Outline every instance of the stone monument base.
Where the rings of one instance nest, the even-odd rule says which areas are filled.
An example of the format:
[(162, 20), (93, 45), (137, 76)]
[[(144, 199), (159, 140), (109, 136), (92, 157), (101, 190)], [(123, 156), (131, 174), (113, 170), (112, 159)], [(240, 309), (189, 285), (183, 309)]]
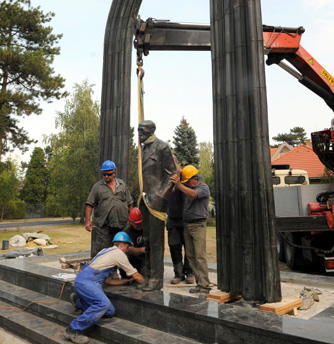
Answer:
[[(269, 343), (273, 344), (284, 343), (334, 343), (331, 326), (319, 320), (304, 320), (260, 311), (245, 303), (243, 307), (239, 305), (226, 304), (160, 291), (144, 293), (132, 286), (108, 287), (104, 290), (116, 308), (116, 316), (111, 319), (102, 319), (90, 330), (91, 343), (191, 343)], [(37, 264), (47, 261), (58, 261), (61, 256), (82, 258), (88, 256), (90, 252), (72, 253), (73, 254), (0, 261), (0, 306), (24, 308), (31, 301), (57, 301), (64, 283), (51, 276), (68, 271)], [(0, 308), (0, 325), (4, 330), (9, 331), (31, 343), (64, 343), (62, 334), (66, 327), (75, 317), (72, 311), (69, 295), (73, 290), (73, 282), (66, 282), (60, 300), (54, 303), (34, 303), (24, 311), (14, 309)]]

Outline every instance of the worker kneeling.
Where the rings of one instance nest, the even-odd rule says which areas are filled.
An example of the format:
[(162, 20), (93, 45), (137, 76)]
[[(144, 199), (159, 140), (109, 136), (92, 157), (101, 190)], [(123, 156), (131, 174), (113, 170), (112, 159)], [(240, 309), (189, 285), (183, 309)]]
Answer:
[[(75, 343), (80, 344), (89, 342), (89, 338), (83, 335), (81, 331), (85, 330), (97, 322), (102, 317), (112, 317), (115, 313), (115, 309), (109, 299), (105, 294), (102, 288), (103, 283), (110, 273), (114, 271), (119, 267), (123, 269), (128, 276), (132, 276), (133, 279), (139, 283), (143, 283), (146, 279), (130, 264), (126, 254), (131, 244), (130, 236), (124, 232), (120, 232), (115, 235), (113, 242), (114, 246), (110, 248), (106, 248), (100, 251), (91, 262), (85, 265), (83, 269), (76, 278), (74, 284), (74, 289), (76, 294), (71, 294), (71, 300), (76, 309), (82, 309), (83, 313), (68, 326), (65, 332), (65, 337)], [(129, 280), (111, 279), (105, 284), (112, 285), (121, 285), (130, 283)]]

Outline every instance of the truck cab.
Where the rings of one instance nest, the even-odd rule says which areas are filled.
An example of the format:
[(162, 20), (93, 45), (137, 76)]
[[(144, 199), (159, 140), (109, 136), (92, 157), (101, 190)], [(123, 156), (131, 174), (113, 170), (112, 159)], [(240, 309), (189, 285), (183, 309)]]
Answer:
[(307, 171), (303, 170), (295, 169), (290, 168), (290, 165), (272, 165), (272, 177), (273, 187), (287, 187), (301, 185), (309, 185), (309, 179)]

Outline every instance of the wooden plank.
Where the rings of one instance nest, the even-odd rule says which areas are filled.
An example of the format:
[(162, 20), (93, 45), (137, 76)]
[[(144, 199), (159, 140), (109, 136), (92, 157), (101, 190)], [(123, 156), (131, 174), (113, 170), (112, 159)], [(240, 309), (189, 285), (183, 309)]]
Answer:
[(290, 296), (288, 297), (284, 297), (281, 302), (273, 303), (268, 303), (261, 305), (260, 306), (260, 310), (277, 314), (279, 314), (283, 315), (288, 313), (295, 308), (300, 308), (302, 303), (302, 299), (297, 296)]
[(219, 291), (214, 292), (210, 293), (209, 297), (210, 295), (210, 299), (211, 298), (219, 300), (222, 298), (226, 297), (226, 296), (230, 295), (230, 293)]
[(232, 295), (232, 294), (220, 291), (218, 291), (210, 293), (207, 299), (207, 300), (214, 301), (221, 303), (225, 303), (234, 300), (240, 299), (243, 297), (240, 295)]
[(65, 262), (70, 265), (74, 265), (78, 263), (85, 262), (87, 262), (91, 260), (93, 258), (89, 257), (85, 257), (85, 258), (76, 259), (72, 259), (60, 258), (61, 262), (62, 262), (66, 263)]

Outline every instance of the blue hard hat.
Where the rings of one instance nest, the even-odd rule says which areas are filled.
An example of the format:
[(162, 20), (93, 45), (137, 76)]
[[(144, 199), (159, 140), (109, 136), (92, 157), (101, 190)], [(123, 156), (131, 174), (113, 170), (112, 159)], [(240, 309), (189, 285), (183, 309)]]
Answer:
[(115, 163), (109, 160), (106, 160), (102, 165), (101, 171), (105, 171), (112, 170), (116, 169), (116, 167)]
[(131, 240), (128, 234), (124, 232), (120, 231), (122, 232), (118, 232), (114, 237), (113, 242), (125, 242), (130, 244), (131, 247), (132, 245)]

